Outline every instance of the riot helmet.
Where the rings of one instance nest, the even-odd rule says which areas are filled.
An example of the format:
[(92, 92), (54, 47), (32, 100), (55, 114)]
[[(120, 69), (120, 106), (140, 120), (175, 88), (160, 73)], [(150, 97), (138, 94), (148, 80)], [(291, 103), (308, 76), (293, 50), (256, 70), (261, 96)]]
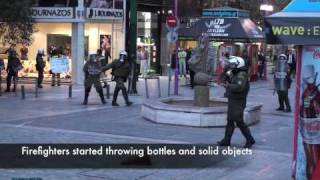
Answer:
[(98, 58), (97, 59), (97, 54), (91, 54), (88, 56), (88, 60), (86, 61), (91, 62), (97, 62)]
[(126, 60), (128, 55), (126, 51), (125, 52), (124, 50), (119, 53), (119, 58), (121, 62), (125, 61)]
[(237, 69), (241, 70), (245, 68), (245, 60), (244, 62), (243, 58), (235, 56), (230, 56), (230, 58), (226, 60), (225, 61), (225, 68), (228, 70), (233, 70)]

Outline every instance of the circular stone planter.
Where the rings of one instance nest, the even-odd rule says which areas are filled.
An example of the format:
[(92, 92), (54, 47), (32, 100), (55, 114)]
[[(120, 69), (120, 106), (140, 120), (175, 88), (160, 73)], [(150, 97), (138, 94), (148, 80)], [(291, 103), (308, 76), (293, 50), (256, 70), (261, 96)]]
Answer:
[[(141, 113), (143, 117), (153, 122), (167, 124), (200, 127), (217, 127), (225, 126), (227, 122), (227, 99), (219, 98), (210, 99), (210, 107), (197, 107), (193, 106), (193, 99), (189, 98), (175, 97), (170, 97), (162, 99), (154, 100), (148, 100), (142, 105), (142, 109)], [(259, 122), (261, 117), (261, 112), (262, 104), (257, 104), (248, 103), (244, 113), (244, 120), (247, 125), (255, 124)]]

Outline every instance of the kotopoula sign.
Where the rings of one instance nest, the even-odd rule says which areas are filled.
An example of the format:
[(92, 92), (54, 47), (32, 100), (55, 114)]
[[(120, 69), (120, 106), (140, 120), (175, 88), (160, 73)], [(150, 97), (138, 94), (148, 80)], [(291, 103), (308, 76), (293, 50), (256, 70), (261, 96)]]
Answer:
[(33, 7), (35, 8), (31, 8), (32, 18), (39, 19), (70, 19), (74, 18), (74, 13), (73, 8), (55, 7)]
[(205, 26), (207, 27), (207, 30), (205, 34), (210, 36), (214, 36), (225, 37), (229, 36), (229, 33), (226, 32), (229, 27), (231, 27), (231, 23), (227, 24), (225, 24), (225, 19), (213, 19), (205, 22)]
[(116, 9), (112, 9), (96, 8), (88, 8), (87, 11), (87, 17), (88, 19), (99, 20), (109, 20), (111, 19), (122, 20), (124, 16), (123, 10)]

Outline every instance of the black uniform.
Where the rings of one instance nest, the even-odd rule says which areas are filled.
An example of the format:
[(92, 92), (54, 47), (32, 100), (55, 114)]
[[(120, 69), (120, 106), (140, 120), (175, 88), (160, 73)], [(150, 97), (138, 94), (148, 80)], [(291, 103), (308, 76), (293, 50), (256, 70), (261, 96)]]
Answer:
[(92, 85), (94, 85), (96, 90), (100, 97), (103, 104), (106, 104), (105, 97), (104, 99), (103, 91), (100, 80), (100, 75), (102, 71), (102, 69), (101, 62), (97, 60), (96, 61), (92, 60), (89, 60), (84, 66), (83, 70), (85, 74), (85, 96), (83, 104), (86, 105), (88, 102), (89, 93), (90, 93)]
[(246, 72), (244, 71), (237, 70), (233, 70), (232, 76), (227, 79), (229, 83), (226, 87), (226, 94), (228, 98), (227, 124), (224, 138), (222, 141), (218, 142), (219, 145), (224, 146), (229, 146), (231, 141), (231, 138), (233, 134), (235, 128), (235, 124), (239, 127), (242, 133), (245, 137), (247, 141), (245, 147), (251, 147), (251, 145), (255, 143), (255, 142), (251, 134), (249, 129), (245, 123), (244, 122), (243, 116), (246, 105), (247, 97), (250, 87), (248, 80), (248, 76)]
[(42, 54), (37, 54), (36, 61), (36, 69), (38, 72), (38, 78), (37, 83), (39, 88), (42, 88), (42, 85), (41, 85), (43, 81), (44, 75), (44, 69), (46, 64), (45, 62)]
[(114, 106), (118, 106), (117, 101), (117, 97), (120, 90), (122, 90), (122, 93), (127, 106), (129, 106), (133, 103), (131, 102), (130, 102), (128, 97), (127, 90), (124, 84), (126, 81), (130, 73), (130, 66), (129, 62), (125, 60), (122, 63), (120, 60), (116, 60), (109, 64), (104, 68), (103, 67), (103, 71), (110, 69), (112, 69), (112, 74), (114, 78), (113, 80), (116, 82), (116, 86), (114, 92), (112, 104)]
[(14, 83), (13, 91), (14, 93), (16, 89), (16, 85), (18, 78), (18, 71), (22, 69), (22, 65), (20, 61), (17, 56), (13, 54), (10, 54), (8, 58), (7, 73), (8, 71), (7, 78), (7, 88), (6, 92), (9, 92), (10, 90), (11, 82), (12, 78)]

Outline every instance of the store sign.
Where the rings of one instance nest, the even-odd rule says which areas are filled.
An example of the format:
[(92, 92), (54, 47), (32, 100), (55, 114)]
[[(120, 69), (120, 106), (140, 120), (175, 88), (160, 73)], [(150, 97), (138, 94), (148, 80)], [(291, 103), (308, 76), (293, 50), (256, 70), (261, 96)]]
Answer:
[(32, 18), (39, 19), (70, 19), (74, 18), (74, 12), (73, 8), (53, 7), (35, 7), (31, 9), (32, 14)]
[(69, 72), (69, 59), (67, 58), (50, 58), (51, 71), (54, 73), (65, 73)]
[(231, 10), (213, 10), (205, 9), (204, 11), (203, 9), (202, 16), (205, 17), (249, 17), (249, 15), (247, 11)]
[(123, 10), (115, 9), (111, 9), (93, 8), (87, 8), (87, 17), (88, 19), (101, 20), (106, 20), (113, 19), (122, 20), (124, 18), (124, 14)]
[(319, 44), (320, 40), (320, 27), (318, 18), (268, 18), (266, 24), (266, 31), (267, 43), (272, 44), (276, 44), (281, 43), (285, 44), (308, 45)]
[(231, 27), (231, 23), (225, 24), (225, 19), (213, 19), (205, 22), (205, 26), (207, 27), (207, 30), (205, 34), (211, 36), (220, 36), (225, 37), (229, 36), (229, 33), (226, 32), (229, 27)]

